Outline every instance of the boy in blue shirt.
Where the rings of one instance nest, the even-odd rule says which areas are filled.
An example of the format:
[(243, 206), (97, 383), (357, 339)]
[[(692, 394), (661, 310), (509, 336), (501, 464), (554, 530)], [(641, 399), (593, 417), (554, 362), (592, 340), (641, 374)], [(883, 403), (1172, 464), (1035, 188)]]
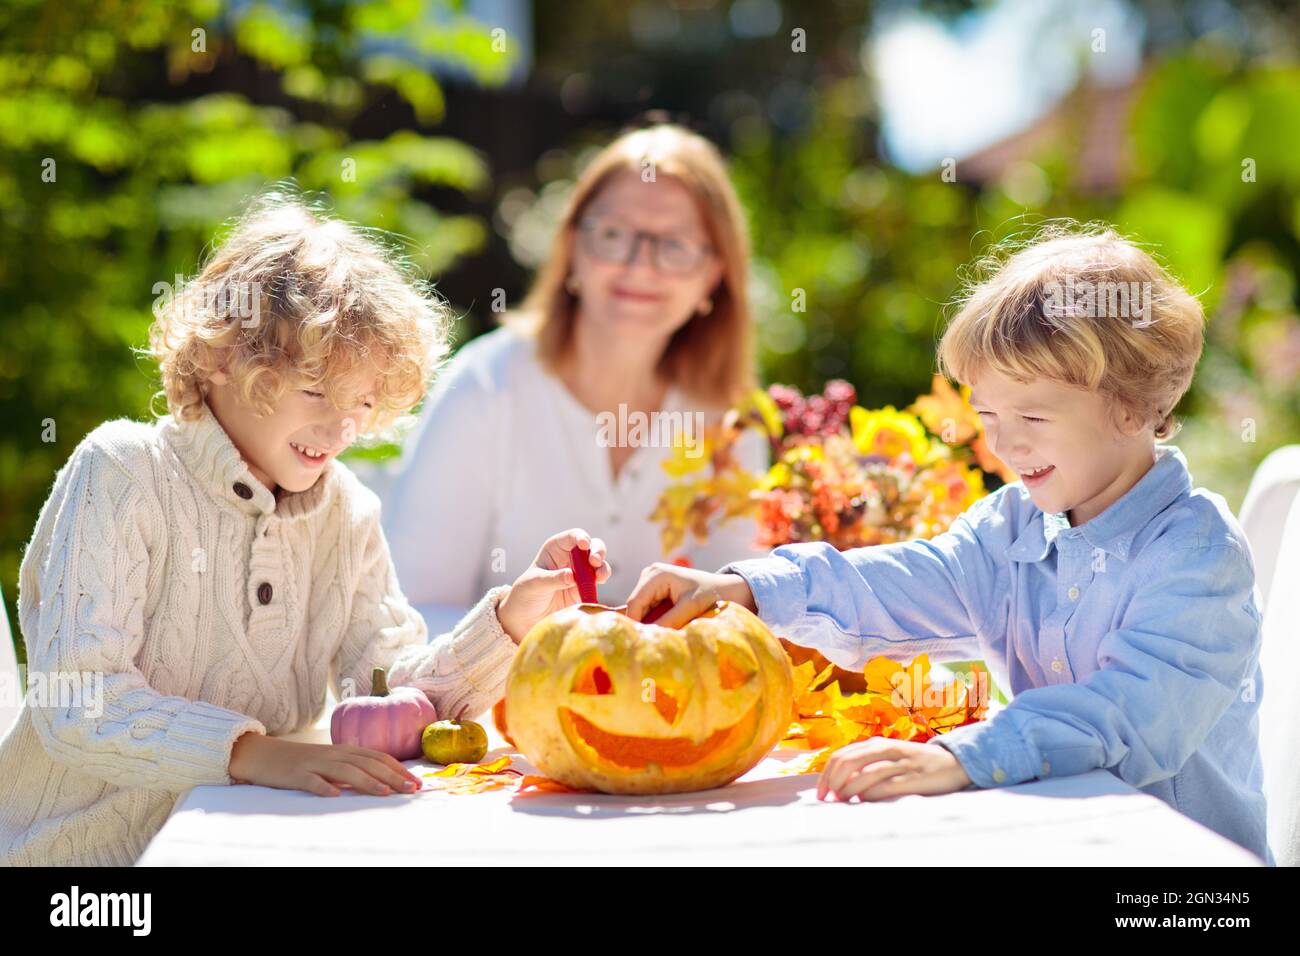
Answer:
[(662, 598), (675, 604), (657, 623), (677, 627), (720, 599), (743, 603), (792, 642), (815, 648), (841, 667), (859, 669), (879, 654), (906, 661), (924, 652), (937, 661), (982, 658), (1014, 699), (991, 719), (953, 729), (924, 744), (878, 737), (842, 747), (831, 756), (819, 782), (819, 797), (866, 800), (1008, 785), (1102, 768), (1257, 854), (1271, 865), (1258, 743), (1261, 620), (1254, 594), (1254, 566), (1245, 536), (1221, 496), (1192, 486), (1183, 453), (1159, 442), (1176, 432), (1172, 411), (1189, 386), (1202, 349), (1204, 317), (1200, 305), (1146, 253), (1111, 230), (1056, 229), (1005, 260), (995, 274), (969, 292), (938, 344), (939, 366), (949, 377), (972, 386), (970, 402), (983, 421), (991, 449), (1022, 477), (980, 500), (935, 538), (841, 551), (823, 542), (778, 546), (768, 557), (734, 562), (714, 574), (662, 564), (645, 569), (627, 610), (637, 620)]

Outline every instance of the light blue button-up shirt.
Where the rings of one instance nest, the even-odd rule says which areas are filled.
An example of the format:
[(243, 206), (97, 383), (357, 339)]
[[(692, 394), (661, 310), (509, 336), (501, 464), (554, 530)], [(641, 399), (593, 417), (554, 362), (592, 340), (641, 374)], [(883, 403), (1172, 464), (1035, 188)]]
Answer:
[(925, 652), (934, 661), (983, 659), (999, 685), (1015, 696), (995, 716), (933, 738), (957, 757), (975, 787), (992, 787), (1104, 768), (1260, 856), (1271, 866), (1258, 739), (1261, 621), (1255, 596), (1253, 561), (1243, 533), (1221, 496), (1192, 487), (1185, 458), (1175, 446), (1156, 445), (1156, 463), (1127, 493), (1090, 521), (1072, 528), (1065, 514), (1044, 514), (1019, 481), (982, 498), (936, 538), (841, 551), (824, 542), (780, 546), (767, 557), (735, 562), (720, 569), (746, 578), (761, 616), (775, 631), (847, 668), (858, 669), (881, 654), (905, 662)]

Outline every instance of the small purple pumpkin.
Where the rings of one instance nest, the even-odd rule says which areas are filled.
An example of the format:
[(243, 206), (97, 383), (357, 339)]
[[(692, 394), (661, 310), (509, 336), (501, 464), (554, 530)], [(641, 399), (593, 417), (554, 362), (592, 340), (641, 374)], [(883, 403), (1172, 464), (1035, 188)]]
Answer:
[(438, 719), (435, 709), (424, 692), (412, 687), (401, 686), (389, 691), (385, 669), (377, 666), (373, 671), (371, 696), (344, 699), (336, 705), (331, 718), (331, 738), (333, 743), (362, 747), (387, 753), (400, 760), (416, 759), (422, 754), (421, 738), (425, 728)]

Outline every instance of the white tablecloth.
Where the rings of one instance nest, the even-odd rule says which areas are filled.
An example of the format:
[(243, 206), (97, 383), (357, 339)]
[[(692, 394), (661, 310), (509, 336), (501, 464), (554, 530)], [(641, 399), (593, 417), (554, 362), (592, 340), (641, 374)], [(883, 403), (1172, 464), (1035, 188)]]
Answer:
[[(936, 797), (909, 796), (873, 803), (822, 803), (815, 798), (817, 776), (780, 773), (798, 751), (780, 750), (728, 787), (697, 793), (650, 798), (585, 794), (535, 794), (517, 797), (504, 790), (462, 794), (433, 790), (380, 797), (351, 793), (332, 798), (255, 786), (197, 787), (184, 797), (140, 860), (140, 865), (376, 865), (629, 864), (648, 865), (880, 863), (990, 865), (1260, 865), (1252, 854), (1103, 771), (998, 789), (965, 791)], [(489, 731), (490, 755), (511, 754), (515, 769), (534, 770), (503, 742), (486, 714), (479, 720)], [(328, 743), (328, 722), (293, 738)], [(438, 765), (408, 760), (416, 775), (438, 769)]]

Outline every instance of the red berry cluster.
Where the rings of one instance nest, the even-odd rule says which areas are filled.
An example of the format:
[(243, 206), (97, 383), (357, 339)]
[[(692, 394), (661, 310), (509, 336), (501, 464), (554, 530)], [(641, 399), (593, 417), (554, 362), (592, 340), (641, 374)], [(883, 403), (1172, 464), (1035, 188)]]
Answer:
[(804, 397), (796, 387), (776, 384), (769, 387), (768, 392), (782, 414), (786, 437), (809, 436), (831, 436), (847, 429), (850, 410), (856, 401), (856, 392), (853, 385), (842, 379), (828, 381), (822, 394)]

